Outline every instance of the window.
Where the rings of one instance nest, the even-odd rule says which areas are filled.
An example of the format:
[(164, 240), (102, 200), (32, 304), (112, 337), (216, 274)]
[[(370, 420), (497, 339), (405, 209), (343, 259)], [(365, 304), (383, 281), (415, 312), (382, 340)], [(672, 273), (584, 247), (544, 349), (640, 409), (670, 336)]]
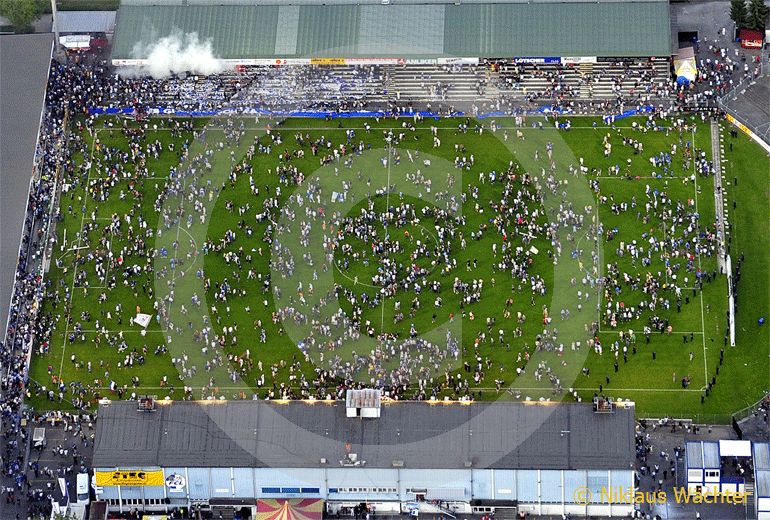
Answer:
[(298, 487), (285, 487), (281, 488), (281, 493), (285, 493), (296, 494), (300, 493), (300, 488)]
[(278, 494), (281, 493), (281, 488), (277, 487), (263, 487), (262, 489), (262, 493), (274, 494)]
[(315, 494), (319, 494), (320, 492), (320, 488), (301, 488), (300, 492), (302, 493)]
[[(397, 488), (386, 488), (364, 487), (352, 487), (350, 488), (329, 488), (329, 493), (335, 493), (342, 494), (353, 493), (382, 494), (389, 493), (393, 494), (397, 493)], [(302, 493), (317, 493), (319, 492), (318, 488), (302, 488)]]

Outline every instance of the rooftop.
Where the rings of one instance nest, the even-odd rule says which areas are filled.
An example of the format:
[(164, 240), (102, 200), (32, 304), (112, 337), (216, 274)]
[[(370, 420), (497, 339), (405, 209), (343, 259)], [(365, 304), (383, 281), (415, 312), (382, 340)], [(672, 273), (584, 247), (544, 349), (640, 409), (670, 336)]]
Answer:
[(688, 441), (685, 447), (687, 460), (687, 467), (695, 469), (720, 469), (720, 464), (719, 443), (715, 441)]
[(753, 458), (755, 468), (759, 470), (770, 470), (770, 443), (753, 443), (753, 449), (754, 453)]
[(116, 11), (61, 11), (57, 13), (58, 28), (60, 33), (82, 33), (97, 32), (112, 33), (115, 27)]
[(197, 33), (202, 41), (210, 40), (216, 57), (229, 60), (248, 59), (337, 57), (342, 58), (399, 58), (478, 57), (503, 58), (508, 57), (583, 56), (638, 57), (667, 56), (671, 53), (669, 9), (667, 0), (602, 0), (598, 1), (516, 0), (391, 0), (387, 6), (379, 0), (175, 0), (160, 2), (156, 0), (123, 0), (118, 16), (113, 47), (113, 59), (147, 59), (147, 47), (167, 35)]
[(208, 401), (159, 403), (155, 412), (138, 412), (136, 402), (119, 401), (100, 406), (93, 463), (96, 468), (129, 467), (320, 467), (324, 458), (329, 467), (347, 466), (355, 458), (367, 467), (390, 468), (402, 463), (405, 468), (596, 469), (627, 469), (634, 461), (634, 408), (619, 408), (612, 414), (595, 414), (590, 404), (551, 404), (500, 402), (437, 404), (422, 402), (384, 403), (380, 419), (346, 418), (345, 401), (331, 402)]
[(755, 491), (757, 499), (762, 498), (770, 498), (770, 443), (753, 443), (753, 458), (755, 470)]

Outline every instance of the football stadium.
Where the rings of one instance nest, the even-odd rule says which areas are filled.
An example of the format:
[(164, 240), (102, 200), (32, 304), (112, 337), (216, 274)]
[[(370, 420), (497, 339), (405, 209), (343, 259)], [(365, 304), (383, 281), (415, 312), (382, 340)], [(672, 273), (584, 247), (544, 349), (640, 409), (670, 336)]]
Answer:
[[(3, 54), (1, 178), (3, 182), (2, 376), (4, 508), (0, 517), (314, 519), (389, 515), (510, 519), (529, 516), (666, 517), (674, 506), (619, 499), (626, 491), (659, 492), (690, 483), (690, 467), (705, 473), (696, 488), (753, 495), (744, 509), (681, 509), (679, 518), (770, 518), (770, 487), (767, 472), (770, 312), (770, 86), (762, 1), (671, 4), (667, 1), (346, 0), (98, 0), (89, 12), (56, 1), (29, 28), (34, 34), (0, 36)], [(695, 439), (714, 450), (716, 470), (681, 447)]]

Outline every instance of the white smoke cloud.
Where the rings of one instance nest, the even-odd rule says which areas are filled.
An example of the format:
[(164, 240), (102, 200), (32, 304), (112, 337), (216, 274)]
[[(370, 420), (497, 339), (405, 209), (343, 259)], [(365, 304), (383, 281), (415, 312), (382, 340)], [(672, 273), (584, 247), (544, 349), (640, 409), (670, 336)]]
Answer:
[(146, 59), (147, 65), (142, 68), (143, 72), (155, 78), (162, 78), (181, 73), (188, 72), (195, 74), (208, 75), (219, 73), (226, 69), (225, 63), (214, 56), (210, 40), (201, 41), (197, 33), (182, 34), (178, 33), (170, 36), (164, 37), (150, 45), (136, 44), (133, 49), (132, 55), (138, 59)]

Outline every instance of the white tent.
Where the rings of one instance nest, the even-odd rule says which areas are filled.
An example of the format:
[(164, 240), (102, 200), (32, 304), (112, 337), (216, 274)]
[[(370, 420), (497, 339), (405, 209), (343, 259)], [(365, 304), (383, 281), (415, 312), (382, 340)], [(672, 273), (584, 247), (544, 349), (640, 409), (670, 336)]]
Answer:
[(674, 67), (678, 82), (694, 82), (697, 76), (697, 69), (693, 47), (679, 49), (679, 51), (674, 60)]
[(719, 451), (721, 457), (751, 457), (751, 442), (744, 440), (719, 440)]

